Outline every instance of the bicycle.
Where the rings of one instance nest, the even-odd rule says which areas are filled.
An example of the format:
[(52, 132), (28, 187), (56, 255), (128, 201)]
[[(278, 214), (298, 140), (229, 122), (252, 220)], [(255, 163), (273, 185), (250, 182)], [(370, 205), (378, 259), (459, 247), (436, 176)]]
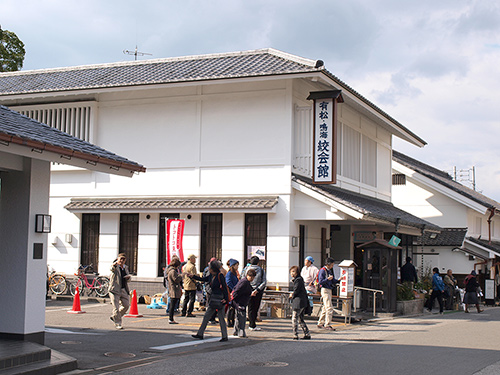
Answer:
[(57, 274), (56, 271), (51, 271), (51, 272), (47, 274), (48, 282), (49, 289), (56, 295), (60, 295), (66, 292), (67, 288), (67, 281), (65, 276), (61, 274)]
[[(79, 277), (74, 282), (70, 283), (70, 293), (74, 296), (76, 293), (76, 287), (78, 287), (80, 295), (84, 295), (86, 287), (89, 291), (89, 295), (93, 290), (99, 298), (108, 296), (109, 278), (105, 276), (99, 276), (98, 273), (93, 271), (93, 266), (91, 265), (84, 266), (80, 265), (75, 276)], [(87, 276), (90, 273), (94, 274), (95, 277), (91, 279), (91, 283)]]

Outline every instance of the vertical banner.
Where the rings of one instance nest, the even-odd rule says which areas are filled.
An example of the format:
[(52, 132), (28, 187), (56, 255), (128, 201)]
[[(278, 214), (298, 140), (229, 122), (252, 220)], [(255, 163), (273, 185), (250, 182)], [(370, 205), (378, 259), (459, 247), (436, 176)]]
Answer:
[(167, 255), (167, 265), (170, 264), (171, 260), (174, 255), (178, 256), (178, 257), (182, 263), (184, 261), (183, 248), (183, 237), (184, 227), (185, 221), (177, 219), (167, 219), (166, 224), (166, 239)]
[(314, 100), (313, 137), (313, 153), (312, 178), (314, 183), (321, 184), (329, 184), (336, 183), (337, 145), (336, 116), (337, 118), (336, 107), (337, 102), (343, 103), (343, 99), (339, 90), (332, 91), (311, 92), (307, 100)]

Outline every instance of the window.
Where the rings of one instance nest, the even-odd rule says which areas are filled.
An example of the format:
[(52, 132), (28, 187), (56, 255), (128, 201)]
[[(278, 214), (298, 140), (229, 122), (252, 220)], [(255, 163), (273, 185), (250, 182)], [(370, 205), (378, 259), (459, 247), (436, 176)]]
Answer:
[(406, 185), (406, 175), (404, 174), (392, 174), (392, 185)]
[(158, 265), (157, 276), (163, 276), (163, 268), (166, 267), (166, 219), (178, 219), (180, 215), (175, 213), (173, 214), (160, 214), (159, 223), (159, 236), (158, 259)]
[(480, 217), (476, 217), (476, 234), (481, 235), (482, 233), (482, 218)]
[[(266, 260), (267, 258), (267, 214), (245, 214), (245, 252), (248, 260), (250, 255), (248, 250), (250, 246), (264, 246), (266, 250)], [(265, 267), (265, 263), (263, 266)]]
[(139, 214), (120, 214), (120, 221), (119, 244), (119, 253), (125, 253), (127, 258), (127, 263), (129, 270), (131, 274), (137, 274), (138, 246), (139, 222)]
[(360, 181), (360, 169), (361, 139), (361, 134), (353, 129), (347, 126), (342, 126), (343, 146), (342, 150), (343, 150), (342, 156), (343, 160), (342, 167), (342, 175), (346, 177), (356, 181)]
[(362, 178), (361, 182), (368, 185), (373, 186), (377, 185), (376, 177), (377, 179), (377, 143), (369, 137), (362, 135), (362, 163), (361, 167), (362, 171)]
[(99, 254), (98, 256), (99, 246), (100, 222), (100, 214), (82, 214), (81, 245), (81, 252), (80, 263), (83, 265), (88, 265), (92, 264), (95, 272), (99, 271), (98, 270)]
[(202, 214), (201, 227), (201, 241), (200, 268), (203, 269), (213, 257), (221, 260), (222, 256), (222, 214)]

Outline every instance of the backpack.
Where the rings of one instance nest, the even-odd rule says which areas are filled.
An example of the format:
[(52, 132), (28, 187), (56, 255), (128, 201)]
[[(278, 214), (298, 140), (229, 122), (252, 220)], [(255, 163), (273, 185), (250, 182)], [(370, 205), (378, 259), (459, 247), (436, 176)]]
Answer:
[(314, 285), (319, 292), (321, 288), (321, 285), (319, 283), (319, 274), (322, 269), (324, 269), (327, 273), (328, 275), (328, 271), (324, 265), (320, 270), (316, 276), (316, 278), (314, 282)]

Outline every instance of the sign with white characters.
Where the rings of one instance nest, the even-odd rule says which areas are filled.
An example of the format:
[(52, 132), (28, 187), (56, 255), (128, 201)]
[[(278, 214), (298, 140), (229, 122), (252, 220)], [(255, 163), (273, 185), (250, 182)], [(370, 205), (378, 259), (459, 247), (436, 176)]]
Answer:
[(167, 256), (167, 264), (170, 264), (172, 258), (175, 254), (179, 258), (182, 263), (184, 261), (183, 248), (183, 237), (184, 227), (185, 221), (177, 219), (167, 219), (166, 232)]

